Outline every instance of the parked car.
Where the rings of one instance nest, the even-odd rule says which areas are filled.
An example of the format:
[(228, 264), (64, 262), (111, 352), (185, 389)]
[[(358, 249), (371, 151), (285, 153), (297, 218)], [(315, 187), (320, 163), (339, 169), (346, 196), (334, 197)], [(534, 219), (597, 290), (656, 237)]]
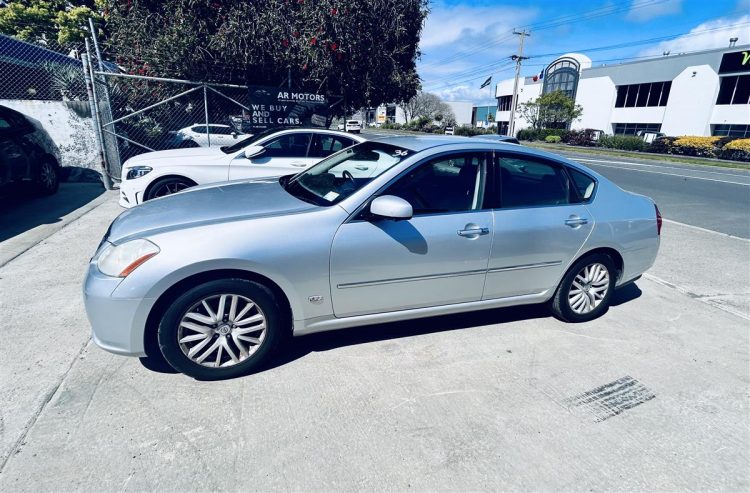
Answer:
[[(555, 155), (515, 145), (460, 138), (401, 136), (362, 143), (335, 154), (300, 174), (199, 187), (125, 211), (112, 224), (89, 265), (84, 287), (85, 304), (96, 345), (122, 355), (162, 357), (176, 370), (201, 379), (228, 378), (252, 371), (274, 354), (287, 336), (393, 321), (506, 306), (548, 302), (554, 316), (569, 322), (585, 322), (606, 313), (615, 289), (634, 281), (654, 263), (660, 241), (661, 216), (652, 199), (624, 191), (597, 173), (577, 163)], [(355, 178), (355, 169), (366, 161), (378, 170), (366, 178)]]
[(151, 199), (171, 194), (196, 185), (246, 178), (264, 178), (299, 172), (333, 153), (364, 140), (358, 136), (353, 136), (334, 131), (321, 129), (288, 128), (284, 129), (270, 129), (231, 145), (218, 148), (175, 149), (141, 154), (127, 160), (122, 169), (120, 192), (120, 205), (127, 208)]
[(356, 120), (347, 120), (345, 124), (345, 131), (351, 133), (360, 133), (361, 131), (362, 126), (360, 121)]
[(43, 134), (43, 130), (36, 128), (22, 113), (0, 105), (0, 193), (8, 193), (11, 187), (24, 183), (30, 183), (38, 193), (46, 195), (54, 194), (58, 190), (59, 182), (59, 163), (48, 143), (49, 137)]
[(453, 126), (448, 126), (444, 128), (444, 134), (447, 135), (454, 135), (455, 131)]
[(521, 144), (517, 138), (509, 136), (496, 134), (482, 134), (473, 136), (471, 137), (486, 140), (498, 142), (502, 142), (512, 144)]
[(176, 132), (175, 136), (178, 142), (178, 147), (209, 147), (209, 136), (210, 138), (210, 147), (218, 147), (231, 145), (252, 135), (237, 132), (235, 128), (229, 125), (197, 123), (189, 127), (186, 127)]

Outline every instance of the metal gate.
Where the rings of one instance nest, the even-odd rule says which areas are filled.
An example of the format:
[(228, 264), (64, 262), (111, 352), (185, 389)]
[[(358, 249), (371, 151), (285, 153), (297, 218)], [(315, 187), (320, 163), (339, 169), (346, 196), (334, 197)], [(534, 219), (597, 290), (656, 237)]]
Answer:
[[(108, 70), (107, 64), (92, 60), (87, 75), (92, 88), (93, 110), (97, 117), (95, 122), (107, 172), (112, 180), (119, 181), (123, 164), (131, 157), (146, 152), (189, 147), (216, 147), (234, 144), (247, 136), (247, 125), (251, 113), (247, 86), (228, 84), (219, 84), (141, 75), (122, 74), (115, 70)], [(91, 50), (87, 50), (91, 59)]]

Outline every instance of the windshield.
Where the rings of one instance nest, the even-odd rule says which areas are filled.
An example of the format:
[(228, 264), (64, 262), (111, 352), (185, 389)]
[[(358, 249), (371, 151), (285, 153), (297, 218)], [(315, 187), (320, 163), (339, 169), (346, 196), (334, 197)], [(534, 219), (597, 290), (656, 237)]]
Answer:
[(258, 133), (244, 139), (230, 146), (224, 146), (220, 148), (225, 154), (230, 154), (239, 151), (252, 144), (272, 134), (285, 129), (281, 128), (271, 128)]
[(314, 166), (290, 179), (284, 186), (287, 192), (302, 200), (325, 206), (334, 204), (346, 198), (404, 159), (415, 153), (411, 150), (387, 144), (375, 142), (365, 142), (339, 152), (320, 162)]

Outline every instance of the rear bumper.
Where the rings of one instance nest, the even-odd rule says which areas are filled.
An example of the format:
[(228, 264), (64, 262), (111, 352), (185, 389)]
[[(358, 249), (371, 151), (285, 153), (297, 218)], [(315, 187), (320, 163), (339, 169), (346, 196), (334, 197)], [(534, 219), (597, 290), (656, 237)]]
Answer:
[(147, 317), (154, 300), (148, 299), (125, 299), (114, 296), (115, 291), (123, 280), (106, 276), (100, 273), (94, 263), (91, 263), (84, 284), (84, 302), (87, 315), (92, 328), (92, 338), (96, 345), (105, 350), (116, 354), (130, 356), (146, 356), (144, 344), (144, 330)]

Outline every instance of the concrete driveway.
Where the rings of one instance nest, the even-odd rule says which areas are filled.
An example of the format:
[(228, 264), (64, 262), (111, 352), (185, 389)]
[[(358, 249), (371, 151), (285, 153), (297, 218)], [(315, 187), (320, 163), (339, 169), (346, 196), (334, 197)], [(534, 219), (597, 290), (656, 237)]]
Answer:
[[(616, 305), (602, 319), (574, 326), (555, 320), (539, 307), (497, 310), (327, 333), (296, 339), (283, 357), (265, 371), (236, 380), (208, 383), (146, 368), (138, 360), (108, 354), (91, 345), (80, 293), (85, 265), (118, 209), (115, 193), (107, 193), (102, 203), (0, 268), (0, 309), (4, 321), (0, 360), (0, 491), (204, 490), (305, 491), (356, 490), (702, 490), (747, 491), (749, 438), (748, 377), (750, 271), (750, 241), (667, 222), (659, 262), (646, 278), (618, 294)], [(722, 253), (704, 262), (707, 251)]]

